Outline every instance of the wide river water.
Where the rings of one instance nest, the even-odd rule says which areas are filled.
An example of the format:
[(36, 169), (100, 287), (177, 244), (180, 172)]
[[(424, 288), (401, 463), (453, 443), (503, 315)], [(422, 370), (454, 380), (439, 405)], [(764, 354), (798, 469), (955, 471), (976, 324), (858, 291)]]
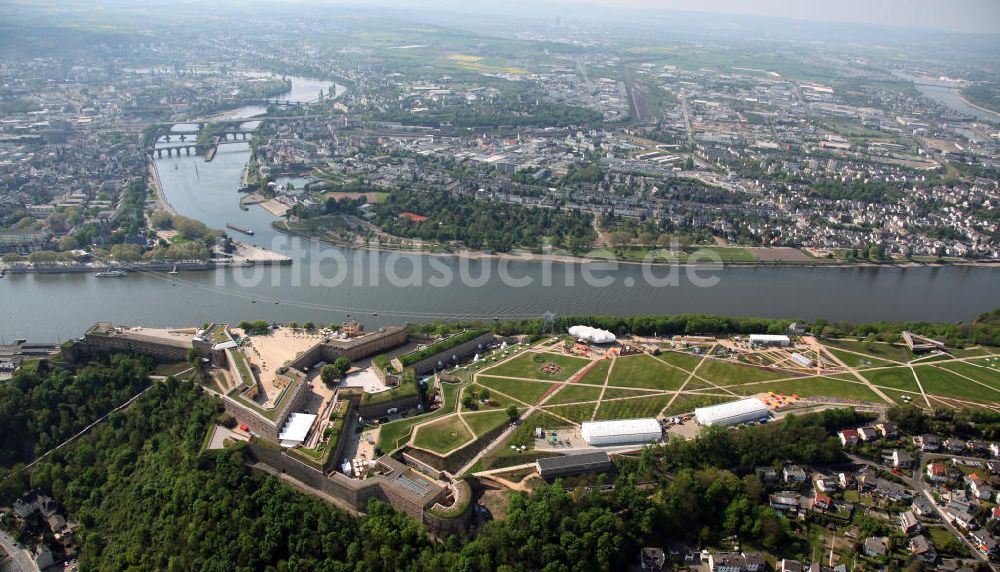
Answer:
[[(285, 252), (295, 259), (293, 266), (189, 272), (174, 276), (133, 272), (123, 279), (98, 279), (91, 275), (10, 275), (0, 280), (0, 337), (58, 341), (77, 336), (96, 321), (153, 326), (189, 326), (211, 321), (236, 322), (245, 319), (330, 323), (351, 314), (373, 327), (381, 324), (455, 318), (535, 318), (550, 310), (558, 314), (627, 314), (705, 312), (732, 315), (861, 321), (884, 320), (965, 320), (1000, 306), (1000, 269), (970, 267), (908, 268), (774, 268), (752, 267), (702, 268), (692, 277), (686, 269), (676, 269), (677, 285), (652, 283), (641, 266), (625, 265), (606, 271), (588, 265), (431, 257), (359, 251), (292, 239), (270, 228), (274, 217), (258, 206), (240, 210), (236, 189), (249, 154), (246, 144), (223, 145), (212, 162), (189, 156), (156, 159), (166, 198), (175, 210), (219, 229), (230, 223), (255, 230), (253, 238), (231, 232), (238, 239)], [(293, 93), (278, 99), (309, 101), (330, 83), (293, 77)], [(250, 118), (261, 110), (235, 110), (230, 117)], [(670, 270), (661, 268), (653, 271), (660, 279)], [(708, 287), (700, 283), (705, 277), (715, 284)]]

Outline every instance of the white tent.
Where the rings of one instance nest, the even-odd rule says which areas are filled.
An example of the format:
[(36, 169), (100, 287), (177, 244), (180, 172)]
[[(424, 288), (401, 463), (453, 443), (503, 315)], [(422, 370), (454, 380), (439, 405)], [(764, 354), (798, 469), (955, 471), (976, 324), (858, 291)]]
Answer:
[(283, 447), (291, 447), (302, 444), (305, 440), (311, 427), (317, 416), (313, 414), (292, 413), (286, 422), (279, 436), (280, 445)]
[(569, 328), (568, 333), (574, 337), (592, 342), (598, 344), (605, 344), (614, 342), (616, 339), (615, 335), (609, 331), (582, 325), (578, 325)]
[(613, 445), (637, 443), (648, 443), (658, 441), (662, 436), (662, 429), (655, 418), (644, 418), (642, 419), (634, 419), (607, 421), (587, 422), (582, 423), (581, 435), (587, 444), (594, 446), (605, 445)]

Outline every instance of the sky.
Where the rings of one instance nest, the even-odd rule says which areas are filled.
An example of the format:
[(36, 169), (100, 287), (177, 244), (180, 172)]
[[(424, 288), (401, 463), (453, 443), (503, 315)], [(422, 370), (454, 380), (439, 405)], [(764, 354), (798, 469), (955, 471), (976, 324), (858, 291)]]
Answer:
[(591, 4), (613, 7), (652, 8), (656, 9), (772, 16), (817, 21), (844, 22), (932, 29), (971, 33), (1000, 34), (1000, 0), (549, 0), (554, 3), (569, 4)]

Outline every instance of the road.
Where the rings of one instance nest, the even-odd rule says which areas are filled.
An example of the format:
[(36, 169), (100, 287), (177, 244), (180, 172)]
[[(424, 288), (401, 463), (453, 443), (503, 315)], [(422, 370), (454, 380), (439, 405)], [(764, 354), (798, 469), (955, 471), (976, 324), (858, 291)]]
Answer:
[(34, 560), (29, 552), (18, 544), (5, 531), (0, 531), (0, 545), (6, 553), (10, 555), (14, 569), (24, 572), (38, 572), (39, 568), (36, 565)]

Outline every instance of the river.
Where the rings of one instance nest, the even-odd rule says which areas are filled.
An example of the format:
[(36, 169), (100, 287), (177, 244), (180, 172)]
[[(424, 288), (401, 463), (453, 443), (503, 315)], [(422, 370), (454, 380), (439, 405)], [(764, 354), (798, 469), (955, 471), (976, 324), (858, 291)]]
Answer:
[[(548, 310), (559, 314), (624, 314), (706, 312), (731, 315), (860, 321), (887, 320), (965, 320), (1000, 306), (1000, 269), (972, 267), (904, 268), (798, 268), (728, 267), (724, 269), (676, 269), (678, 285), (657, 285), (636, 265), (623, 265), (612, 271), (594, 271), (594, 266), (524, 261), (475, 260), (353, 250), (294, 239), (270, 229), (274, 217), (259, 207), (240, 210), (236, 189), (249, 152), (246, 144), (223, 145), (212, 162), (189, 156), (156, 159), (166, 198), (174, 209), (218, 229), (230, 223), (255, 230), (253, 238), (234, 233), (236, 238), (287, 253), (295, 259), (293, 266), (182, 273), (178, 276), (134, 273), (123, 279), (98, 279), (91, 275), (9, 275), (0, 281), (0, 336), (57, 341), (80, 335), (96, 321), (155, 326), (189, 326), (211, 321), (237, 322), (246, 319), (327, 323), (342, 320), (348, 313), (374, 328), (382, 324), (454, 318), (508, 318), (539, 317)], [(294, 77), (292, 95), (307, 100), (330, 83), (313, 81), (309, 91)], [(254, 110), (241, 108), (232, 117), (251, 119)], [(713, 286), (698, 285), (705, 279), (716, 279)], [(669, 270), (653, 270), (659, 278)]]

